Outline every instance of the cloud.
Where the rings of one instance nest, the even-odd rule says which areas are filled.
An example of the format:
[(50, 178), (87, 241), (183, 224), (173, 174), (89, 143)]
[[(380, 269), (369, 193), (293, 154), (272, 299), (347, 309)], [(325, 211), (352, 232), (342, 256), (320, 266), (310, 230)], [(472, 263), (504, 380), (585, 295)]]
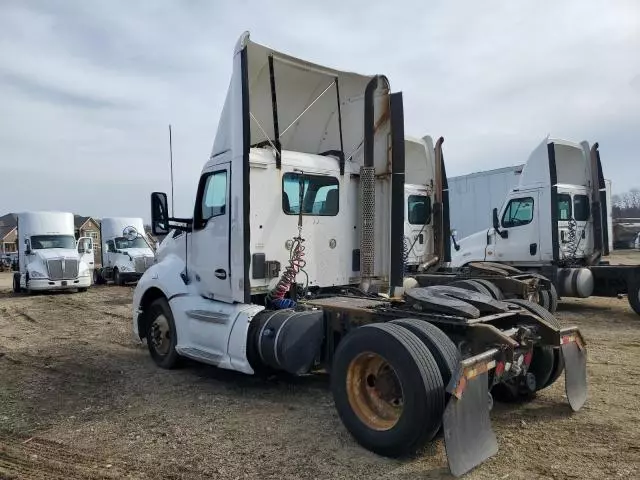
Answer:
[(167, 124), (173, 124), (177, 215), (190, 216), (199, 172), (210, 151), (230, 75), (233, 46), (241, 33), (250, 29), (253, 40), (322, 65), (369, 74), (382, 73), (389, 77), (393, 89), (404, 91), (406, 133), (416, 136), (444, 135), (448, 173), (454, 175), (523, 162), (532, 148), (546, 135), (600, 142), (606, 176), (612, 179), (614, 191), (625, 191), (638, 183), (640, 166), (632, 176), (628, 170), (639, 163), (634, 144), (640, 128), (640, 37), (640, 8), (635, 1), (605, 1), (439, 2), (397, 1), (392, 4), (360, 1), (278, 2), (241, 1), (225, 2), (156, 0), (148, 2), (59, 0), (25, 2), (10, 0), (0, 3), (0, 157), (3, 167), (0, 201), (5, 210), (54, 208), (101, 216), (116, 214), (148, 216), (148, 192), (169, 189)]

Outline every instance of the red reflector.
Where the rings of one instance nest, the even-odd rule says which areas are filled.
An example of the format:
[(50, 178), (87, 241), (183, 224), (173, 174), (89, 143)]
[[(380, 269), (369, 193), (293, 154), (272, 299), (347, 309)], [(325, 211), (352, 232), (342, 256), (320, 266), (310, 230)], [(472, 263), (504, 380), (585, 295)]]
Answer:
[(532, 352), (530, 351), (526, 353), (524, 357), (524, 362), (526, 365), (530, 365), (532, 358)]
[(504, 371), (505, 370), (505, 366), (504, 362), (498, 362), (495, 368), (495, 374), (496, 376), (500, 376)]

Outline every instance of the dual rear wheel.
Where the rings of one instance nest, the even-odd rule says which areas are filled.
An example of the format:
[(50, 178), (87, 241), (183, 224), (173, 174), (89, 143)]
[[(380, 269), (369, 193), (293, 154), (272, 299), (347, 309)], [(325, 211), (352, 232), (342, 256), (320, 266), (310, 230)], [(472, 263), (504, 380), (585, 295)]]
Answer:
[(338, 413), (346, 428), (362, 446), (384, 456), (398, 456), (414, 452), (427, 442), (433, 439), (440, 428), (445, 407), (445, 388), (459, 359), (456, 347), (446, 335), (436, 327), (423, 321), (411, 319), (404, 319), (386, 323), (377, 323), (360, 327), (348, 334), (339, 344), (334, 359), (331, 377), (331, 388)]

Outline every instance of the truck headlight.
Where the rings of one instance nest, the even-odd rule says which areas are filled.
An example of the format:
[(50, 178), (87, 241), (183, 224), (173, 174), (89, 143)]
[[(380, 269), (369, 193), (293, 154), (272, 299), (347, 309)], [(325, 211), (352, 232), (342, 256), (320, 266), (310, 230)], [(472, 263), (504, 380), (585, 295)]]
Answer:
[(29, 277), (34, 278), (47, 278), (47, 275), (44, 274), (36, 270), (33, 270), (29, 271)]

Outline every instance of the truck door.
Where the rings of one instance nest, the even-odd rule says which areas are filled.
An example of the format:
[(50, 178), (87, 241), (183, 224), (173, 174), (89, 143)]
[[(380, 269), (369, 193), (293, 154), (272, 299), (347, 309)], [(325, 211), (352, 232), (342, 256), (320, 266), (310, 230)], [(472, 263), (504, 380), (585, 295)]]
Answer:
[(77, 248), (80, 259), (81, 262), (85, 262), (89, 268), (92, 272), (94, 268), (94, 250), (93, 241), (91, 237), (82, 237), (78, 239)]
[(405, 219), (405, 248), (408, 250), (406, 255), (408, 264), (418, 264), (426, 261), (425, 254), (433, 248), (428, 249), (433, 237), (433, 228), (431, 224), (431, 199), (426, 193), (426, 191), (418, 192), (409, 191), (405, 193), (405, 206), (406, 210)]
[(590, 200), (586, 193), (577, 193), (573, 195), (573, 216), (576, 228), (576, 256), (581, 258), (592, 253), (594, 248), (594, 234), (593, 219), (590, 213)]
[(194, 215), (193, 232), (191, 236), (191, 244), (188, 259), (189, 278), (197, 287), (200, 294), (207, 298), (225, 301), (232, 301), (230, 270), (230, 246), (229, 242), (230, 232), (230, 163), (224, 163), (216, 166), (210, 171), (203, 174), (198, 187)]
[(486, 260), (516, 264), (525, 264), (539, 261), (540, 257), (539, 224), (539, 198), (537, 190), (514, 192), (500, 213), (500, 233), (494, 231), (490, 236)]

